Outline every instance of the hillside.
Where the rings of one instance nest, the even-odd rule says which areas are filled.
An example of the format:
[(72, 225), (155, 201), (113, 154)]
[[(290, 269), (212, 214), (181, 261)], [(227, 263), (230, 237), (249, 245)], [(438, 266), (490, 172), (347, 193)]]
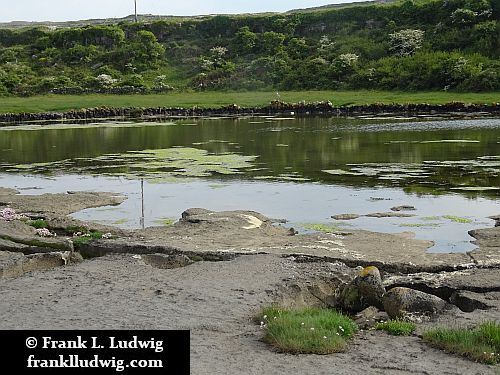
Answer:
[(128, 18), (109, 25), (106, 20), (96, 20), (93, 24), (68, 27), (44, 26), (0, 29), (0, 95), (15, 95), (22, 96), (47, 93), (76, 94), (93, 92), (122, 94), (131, 93), (167, 92), (173, 90), (192, 90), (335, 89), (432, 90), (486, 91), (500, 90), (499, 2), (495, 0), (421, 0), (392, 3), (344, 4), (339, 9), (327, 7), (276, 14), (267, 14), (156, 19), (153, 15), (136, 24)]

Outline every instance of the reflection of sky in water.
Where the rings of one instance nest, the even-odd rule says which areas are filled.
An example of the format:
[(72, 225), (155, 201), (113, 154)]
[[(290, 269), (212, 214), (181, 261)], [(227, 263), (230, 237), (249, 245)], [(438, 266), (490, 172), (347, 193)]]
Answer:
[[(145, 181), (145, 226), (158, 225), (158, 220), (165, 218), (179, 218), (182, 211), (193, 206), (216, 210), (230, 210), (241, 209), (258, 211), (272, 218), (283, 218), (289, 220), (289, 225), (299, 229), (301, 223), (338, 223), (347, 229), (363, 229), (390, 233), (406, 231), (416, 232), (417, 238), (432, 240), (436, 245), (431, 251), (466, 251), (475, 247), (468, 242), (472, 239), (466, 232), (472, 229), (493, 226), (493, 221), (486, 217), (500, 213), (500, 200), (482, 198), (470, 199), (458, 194), (440, 196), (407, 194), (396, 188), (354, 188), (314, 183), (286, 183), (227, 181), (222, 182), (213, 179), (179, 183), (151, 184)], [(137, 228), (140, 224), (141, 200), (140, 181), (112, 178), (67, 175), (49, 179), (44, 178), (1, 174), (0, 186), (21, 189), (22, 194), (37, 194), (85, 190), (121, 192), (130, 198), (118, 207), (104, 207), (85, 210), (74, 215), (77, 219), (97, 221), (108, 224), (121, 222), (120, 227)], [(418, 211), (411, 211), (417, 216), (409, 218), (371, 218), (363, 217), (352, 221), (336, 222), (330, 216), (345, 213), (367, 214), (377, 212), (388, 212), (392, 206), (413, 205)], [(474, 222), (468, 224), (456, 223), (448, 219), (421, 220), (425, 217), (449, 215), (468, 218)], [(439, 226), (419, 227), (410, 225), (437, 224)], [(386, 198), (374, 201), (369, 198)]]

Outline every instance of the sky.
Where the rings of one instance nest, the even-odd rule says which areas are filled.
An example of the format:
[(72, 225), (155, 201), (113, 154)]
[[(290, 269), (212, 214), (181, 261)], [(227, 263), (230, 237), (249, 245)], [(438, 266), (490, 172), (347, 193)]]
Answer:
[[(62, 21), (98, 18), (120, 18), (134, 13), (134, 0), (0, 0), (0, 22), (21, 21)], [(284, 11), (292, 9), (312, 7), (337, 3), (358, 1), (362, 0), (216, 0), (137, 0), (139, 14), (170, 15), (198, 15), (209, 14), (250, 13), (273, 11)]]

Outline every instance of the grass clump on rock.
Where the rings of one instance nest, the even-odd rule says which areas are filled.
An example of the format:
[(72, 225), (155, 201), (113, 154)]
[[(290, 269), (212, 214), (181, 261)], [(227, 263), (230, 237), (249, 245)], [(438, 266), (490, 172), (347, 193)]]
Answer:
[(36, 229), (41, 229), (48, 228), (48, 224), (46, 220), (42, 219), (38, 219), (34, 220), (30, 220), (28, 223), (28, 224)]
[(82, 235), (73, 237), (72, 241), (75, 248), (76, 248), (93, 240), (97, 240), (103, 238), (103, 233), (98, 231), (94, 231)]
[(279, 351), (296, 354), (328, 354), (344, 351), (347, 345), (347, 341), (358, 329), (357, 325), (349, 318), (334, 310), (310, 307), (298, 309), (286, 309), (275, 307), (269, 307), (262, 310), (262, 314), (258, 317), (262, 328), (265, 329), (264, 341), (272, 346)]
[(392, 335), (397, 336), (409, 336), (415, 331), (416, 327), (414, 323), (401, 320), (391, 320), (384, 322), (380, 322), (375, 325), (375, 330), (383, 330)]
[(492, 321), (484, 323), (473, 329), (463, 328), (447, 329), (449, 328), (438, 328), (429, 330), (423, 334), (423, 340), (433, 346), (451, 353), (455, 353), (475, 361), (493, 365), (500, 363), (500, 323)]

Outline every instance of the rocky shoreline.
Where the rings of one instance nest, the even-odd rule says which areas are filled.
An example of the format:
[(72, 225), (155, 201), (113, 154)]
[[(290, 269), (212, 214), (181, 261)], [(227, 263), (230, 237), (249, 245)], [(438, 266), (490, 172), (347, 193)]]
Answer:
[[(2, 295), (0, 329), (190, 329), (192, 339), (192, 374), (217, 373), (249, 374), (268, 373), (329, 373), (333, 367), (340, 374), (352, 374), (370, 367), (373, 374), (495, 374), (498, 368), (468, 361), (426, 346), (418, 337), (425, 328), (436, 326), (471, 326), (487, 320), (498, 320), (500, 316), (500, 227), (472, 231), (478, 248), (466, 254), (431, 254), (426, 251), (432, 243), (414, 239), (410, 233), (388, 234), (360, 231), (300, 235), (257, 212), (249, 211), (216, 212), (198, 208), (186, 210), (174, 225), (140, 230), (123, 230), (75, 220), (66, 215), (84, 208), (119, 204), (126, 198), (110, 193), (71, 192), (66, 194), (22, 195), (12, 189), (0, 189), (0, 210), (8, 208), (23, 215), (0, 219), (0, 291)], [(329, 356), (293, 356), (272, 352), (259, 340), (261, 333), (251, 319), (262, 307), (273, 303), (288, 307), (313, 305), (341, 309), (354, 315), (362, 329), (347, 352)], [(419, 325), (415, 336), (392, 338), (370, 329), (377, 320), (404, 316), (410, 309)], [(103, 238), (76, 244), (72, 233), (80, 228), (110, 233)], [(42, 237), (22, 217), (46, 220), (48, 232), (57, 233), (57, 237)]]
[(244, 108), (235, 104), (216, 108), (178, 108), (162, 107), (148, 108), (138, 107), (118, 108), (108, 107), (86, 108), (62, 112), (20, 113), (0, 113), (0, 124), (12, 124), (36, 121), (91, 120), (89, 119), (160, 117), (165, 118), (224, 116), (288, 115), (305, 116), (305, 115), (346, 116), (389, 113), (399, 115), (433, 114), (478, 115), (483, 114), (496, 115), (500, 114), (500, 103), (482, 104), (470, 104), (454, 102), (446, 104), (389, 104), (377, 103), (366, 105), (335, 106), (329, 101), (313, 103), (287, 103), (280, 101), (272, 101), (269, 106)]

